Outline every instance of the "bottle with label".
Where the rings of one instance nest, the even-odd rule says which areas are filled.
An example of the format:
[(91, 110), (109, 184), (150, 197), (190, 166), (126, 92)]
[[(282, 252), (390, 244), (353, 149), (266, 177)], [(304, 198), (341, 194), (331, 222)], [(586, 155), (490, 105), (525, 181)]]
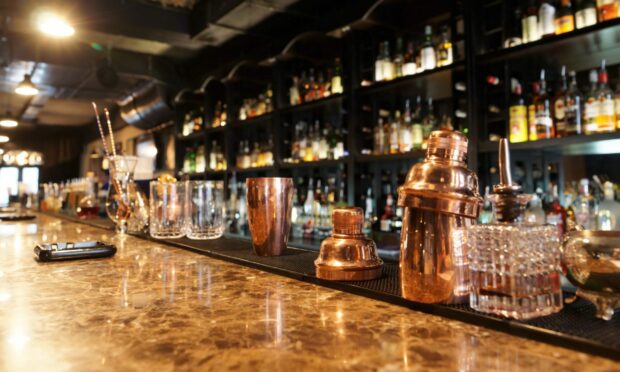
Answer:
[(423, 142), (422, 146), (425, 150), (426, 146), (426, 142), (431, 133), (437, 125), (437, 119), (434, 114), (433, 101), (432, 97), (429, 97), (427, 103), (427, 112), (422, 122)]
[(620, 1), (616, 0), (597, 0), (597, 4), (598, 16), (599, 21), (605, 21), (613, 19), (618, 17), (619, 5)]
[(608, 181), (604, 183), (604, 197), (599, 206), (597, 216), (597, 229), (607, 231), (620, 230), (620, 203), (615, 200), (614, 185)]
[(554, 110), (553, 110), (555, 126), (556, 134), (557, 137), (562, 137), (566, 136), (566, 99), (568, 89), (567, 85), (566, 72), (566, 67), (562, 65), (560, 76), (561, 76), (560, 85), (558, 90), (554, 98)]
[(387, 191), (385, 202), (385, 205), (383, 213), (380, 219), (380, 230), (383, 232), (390, 232), (392, 227), (392, 220), (394, 216), (394, 198), (391, 192), (391, 184)]
[(522, 33), (523, 31), (522, 39), (523, 43), (527, 43), (536, 41), (540, 39), (541, 37), (540, 33), (538, 15), (539, 17), (539, 10), (536, 4), (536, 0), (527, 0), (522, 16)]
[(382, 66), (383, 69), (382, 74), (383, 80), (388, 81), (394, 79), (394, 65), (391, 59), (390, 55), (390, 46), (388, 41), (383, 42), (383, 48), (382, 57), (383, 61)]
[(608, 84), (608, 74), (605, 67), (606, 63), (603, 59), (598, 77), (599, 83), (598, 90), (596, 94), (598, 103), (597, 128), (597, 132), (613, 132), (616, 128), (615, 105), (615, 95), (609, 87)]
[(555, 35), (555, 21), (556, 9), (551, 0), (542, 0), (539, 9), (539, 26), (542, 37), (546, 37)]
[(293, 76), (292, 79), (292, 84), (289, 89), (289, 104), (292, 105), (296, 105), (301, 103), (301, 100), (299, 90), (299, 79), (297, 76)]
[(546, 223), (556, 226), (558, 232), (558, 236), (561, 240), (561, 238), (565, 232), (566, 220), (566, 211), (560, 203), (558, 193), (558, 186), (554, 184), (552, 187), (552, 200), (547, 209), (546, 216)]
[(392, 58), (393, 64), (393, 72), (394, 78), (397, 78), (403, 76), (404, 57), (403, 52), (403, 41), (402, 37), (398, 37), (396, 40), (394, 57)]
[(582, 96), (578, 88), (575, 71), (570, 71), (569, 74), (570, 80), (570, 84), (566, 94), (565, 103), (565, 118), (566, 126), (565, 135), (575, 135), (582, 134), (583, 130), (582, 125), (582, 111), (581, 107), (582, 101)]
[(384, 63), (383, 54), (384, 42), (379, 43), (379, 50), (375, 63), (374, 74), (375, 72), (374, 79), (376, 81), (383, 81), (384, 79), (383, 73), (384, 69), (383, 65)]
[(408, 76), (417, 73), (417, 67), (416, 63), (414, 43), (412, 40), (407, 43), (407, 48), (404, 57), (402, 71), (402, 76)]
[(509, 30), (504, 41), (504, 48), (509, 48), (523, 44), (523, 34), (521, 21), (522, 17), (521, 9), (517, 7), (513, 12), (513, 16)]
[(577, 224), (581, 225), (585, 230), (596, 229), (596, 217), (597, 211), (596, 204), (590, 192), (588, 179), (580, 179), (579, 188), (579, 192), (574, 204), (574, 211)]
[(413, 145), (411, 133), (411, 127), (412, 125), (410, 101), (407, 99), (405, 103), (403, 118), (400, 128), (400, 134), (399, 153), (405, 153), (409, 152), (413, 149)]
[(429, 25), (425, 25), (425, 31), (424, 42), (421, 51), (421, 59), (422, 69), (425, 71), (435, 69), (437, 64), (436, 61), (436, 55), (432, 40), (432, 27)]
[(190, 155), (192, 150), (188, 147), (189, 148), (186, 148), (184, 157), (183, 162), (183, 166), (182, 168), (184, 173), (190, 173), (191, 171), (191, 167), (190, 162), (191, 164)]
[(555, 32), (557, 35), (573, 31), (575, 28), (575, 23), (572, 9), (572, 5), (570, 0), (561, 0), (558, 8), (556, 12), (555, 23)]
[(401, 114), (398, 109), (395, 113), (394, 119), (392, 120), (390, 128), (390, 136), (389, 140), (390, 154), (398, 154), (400, 147), (399, 139), (401, 132), (400, 130), (401, 126)]
[(597, 23), (597, 10), (596, 5), (594, 0), (581, 0), (577, 5), (575, 15), (575, 25), (578, 30), (585, 27), (591, 26)]
[(538, 194), (534, 193), (529, 203), (527, 208), (524, 213), (524, 221), (530, 224), (534, 224), (541, 225), (545, 224), (545, 213), (542, 206), (542, 201)]
[(424, 139), (422, 121), (422, 104), (421, 97), (417, 95), (416, 100), (416, 107), (413, 113), (412, 117), (411, 134), (413, 149), (418, 150), (422, 148)]
[(453, 50), (449, 35), (449, 30), (447, 26), (443, 26), (441, 33), (441, 41), (437, 48), (437, 67), (447, 66), (453, 63)]
[(200, 145), (197, 149), (196, 158), (196, 170), (199, 174), (200, 173), (204, 172), (206, 169), (206, 160), (205, 147), (204, 145)]
[(339, 57), (335, 59), (334, 73), (331, 79), (331, 94), (339, 94), (343, 93), (342, 76), (342, 65)]
[(386, 141), (383, 130), (383, 118), (380, 117), (377, 124), (374, 129), (374, 154), (378, 155), (385, 153)]
[(531, 94), (528, 101), (528, 111), (527, 115), (528, 125), (528, 137), (529, 141), (535, 141), (538, 139), (536, 129), (536, 107), (535, 103), (537, 100), (540, 93), (540, 82), (532, 82), (532, 89)]
[(546, 139), (553, 138), (555, 135), (553, 119), (551, 115), (551, 104), (547, 89), (545, 77), (545, 70), (542, 68), (540, 76), (540, 93), (535, 102), (536, 113), (535, 116), (535, 123), (537, 139)]
[(584, 107), (584, 129), (586, 134), (596, 133), (598, 128), (597, 120), (599, 107), (597, 97), (598, 74), (596, 69), (592, 69), (589, 74), (590, 88), (586, 96)]
[(509, 109), (509, 123), (510, 131), (509, 140), (514, 143), (527, 141), (528, 139), (527, 108), (522, 95), (522, 88), (520, 83), (515, 79), (511, 79), (512, 91), (511, 105)]

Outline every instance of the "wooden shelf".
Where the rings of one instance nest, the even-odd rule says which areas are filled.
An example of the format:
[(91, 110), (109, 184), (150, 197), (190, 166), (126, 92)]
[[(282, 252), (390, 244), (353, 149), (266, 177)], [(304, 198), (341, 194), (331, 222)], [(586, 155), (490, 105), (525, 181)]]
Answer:
[[(586, 155), (609, 154), (615, 154), (620, 153), (620, 132), (604, 133), (589, 135), (578, 135), (567, 137), (517, 143), (511, 143), (510, 146), (511, 151), (521, 151), (536, 150), (544, 152), (555, 153), (566, 155)], [(480, 153), (493, 153), (498, 151), (498, 142), (494, 141), (482, 141), (479, 146)]]
[(206, 128), (205, 133), (210, 134), (217, 133), (225, 131), (228, 125), (224, 126), (214, 127), (210, 127)]
[(330, 105), (331, 104), (340, 103), (346, 96), (346, 94), (336, 94), (331, 96), (307, 102), (302, 103), (297, 105), (287, 106), (280, 109), (280, 112), (286, 113), (302, 111), (310, 110)]
[(184, 136), (180, 134), (177, 135), (177, 140), (182, 141), (191, 141), (203, 138), (203, 137), (205, 133), (204, 131), (199, 131), (201, 132), (195, 132), (190, 134), (186, 136)]
[(268, 171), (273, 170), (276, 168), (273, 166), (266, 166), (264, 167), (243, 168), (241, 168), (233, 167), (228, 170), (228, 172), (245, 173), (253, 172)]
[(379, 155), (370, 154), (372, 155), (365, 155), (361, 154), (355, 156), (355, 160), (362, 163), (371, 162), (395, 161), (402, 160), (416, 160), (425, 156), (426, 152), (425, 150), (414, 150), (414, 151), (407, 153)]
[(272, 117), (273, 111), (271, 112), (244, 120), (232, 120), (229, 125), (233, 127), (249, 125), (261, 122), (269, 119)]
[(284, 162), (280, 164), (280, 167), (289, 169), (296, 168), (322, 167), (327, 167), (340, 165), (345, 163), (348, 157), (344, 157), (336, 160), (322, 160), (307, 162), (292, 163)]
[[(368, 94), (379, 93), (393, 90), (397, 90), (409, 86), (413, 86), (417, 88), (427, 86), (439, 80), (450, 80), (452, 71), (462, 69), (464, 68), (464, 62), (458, 61), (450, 65), (430, 70), (417, 74), (402, 77), (388, 81), (375, 82), (367, 86), (360, 86), (355, 89), (358, 94)], [(435, 97), (439, 99), (443, 97)]]

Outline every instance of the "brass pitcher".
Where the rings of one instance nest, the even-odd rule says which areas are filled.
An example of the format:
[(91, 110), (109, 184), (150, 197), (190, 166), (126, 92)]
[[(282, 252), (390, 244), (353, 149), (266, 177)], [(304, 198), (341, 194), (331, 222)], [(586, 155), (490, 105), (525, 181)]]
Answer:
[(404, 207), (403, 223), (401, 236), (400, 269), (401, 287), (403, 297), (415, 301), (427, 303), (459, 303), (467, 300), (469, 292), (469, 272), (467, 262), (467, 253), (460, 234), (462, 228), (476, 221), (483, 201), (478, 190), (478, 180), (476, 174), (466, 166), (468, 139), (461, 132), (440, 130), (432, 132), (429, 138), (425, 160), (416, 164), (410, 169), (405, 182), (399, 189), (398, 205)]

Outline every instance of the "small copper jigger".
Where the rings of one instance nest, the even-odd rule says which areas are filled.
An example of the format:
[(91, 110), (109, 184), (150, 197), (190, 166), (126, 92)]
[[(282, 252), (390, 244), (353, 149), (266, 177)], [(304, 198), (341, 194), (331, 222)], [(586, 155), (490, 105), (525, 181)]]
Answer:
[(287, 245), (291, 224), (292, 199), (294, 186), (292, 178), (248, 178), (246, 182), (247, 192), (246, 198), (249, 224), (254, 252), (260, 256), (277, 256), (282, 255)]
[(319, 256), (315, 263), (317, 277), (322, 279), (347, 281), (370, 280), (381, 277), (383, 261), (378, 257), (375, 242), (365, 237), (362, 232), (364, 220), (363, 209), (355, 207), (334, 208), (332, 219), (333, 223), (333, 235), (322, 242)]

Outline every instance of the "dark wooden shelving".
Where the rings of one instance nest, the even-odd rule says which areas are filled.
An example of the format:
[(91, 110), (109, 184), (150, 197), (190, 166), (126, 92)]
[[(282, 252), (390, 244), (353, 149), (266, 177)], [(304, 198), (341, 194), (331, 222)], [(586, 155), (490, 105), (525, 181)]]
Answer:
[(228, 171), (228, 172), (245, 173), (255, 172), (268, 171), (274, 170), (276, 168), (273, 166), (267, 166), (263, 167), (259, 167), (245, 168), (231, 167)]
[(340, 159), (334, 160), (322, 160), (307, 162), (292, 163), (286, 162), (282, 162), (280, 165), (281, 168), (293, 168), (324, 167), (335, 166), (346, 163), (345, 162), (349, 158), (345, 157)]
[(205, 129), (205, 133), (210, 134), (222, 132), (226, 130), (227, 126), (221, 126), (217, 127), (209, 127)]
[(272, 112), (267, 113), (254, 117), (243, 120), (231, 120), (229, 124), (227, 126), (233, 127), (237, 127), (259, 123), (260, 123), (267, 120), (272, 118), (273, 114), (273, 110)]
[(186, 177), (191, 180), (202, 179), (200, 178), (205, 178), (207, 172), (186, 173), (185, 173), (181, 171), (176, 173), (178, 177)]
[(199, 131), (201, 132), (195, 132), (185, 136), (183, 135), (177, 135), (177, 140), (182, 141), (190, 141), (200, 139), (204, 136), (205, 132), (203, 131)]
[(371, 154), (369, 155), (364, 155), (360, 154), (355, 156), (355, 160), (358, 162), (378, 162), (387, 161), (410, 160), (415, 160), (421, 158), (425, 156), (425, 150), (417, 150), (407, 153), (376, 155)]
[[(588, 135), (578, 135), (567, 137), (517, 143), (510, 144), (511, 150), (515, 151), (538, 150), (551, 153), (557, 153), (565, 155), (586, 155), (605, 154), (620, 153), (620, 132), (604, 133)], [(483, 153), (492, 153), (498, 151), (498, 142), (492, 141), (484, 141), (480, 143), (479, 151)]]
[(359, 94), (368, 94), (377, 93), (400, 89), (404, 87), (411, 86), (418, 88), (428, 86), (433, 81), (446, 79), (450, 79), (452, 71), (462, 69), (464, 68), (464, 61), (457, 61), (450, 65), (442, 67), (416, 74), (402, 77), (388, 81), (375, 82), (366, 86), (358, 86), (355, 91)]
[(278, 110), (283, 113), (295, 112), (300, 111), (310, 110), (323, 107), (335, 103), (340, 102), (346, 97), (346, 93), (341, 94), (337, 94), (327, 97), (307, 102), (302, 103), (297, 105), (286, 106)]

